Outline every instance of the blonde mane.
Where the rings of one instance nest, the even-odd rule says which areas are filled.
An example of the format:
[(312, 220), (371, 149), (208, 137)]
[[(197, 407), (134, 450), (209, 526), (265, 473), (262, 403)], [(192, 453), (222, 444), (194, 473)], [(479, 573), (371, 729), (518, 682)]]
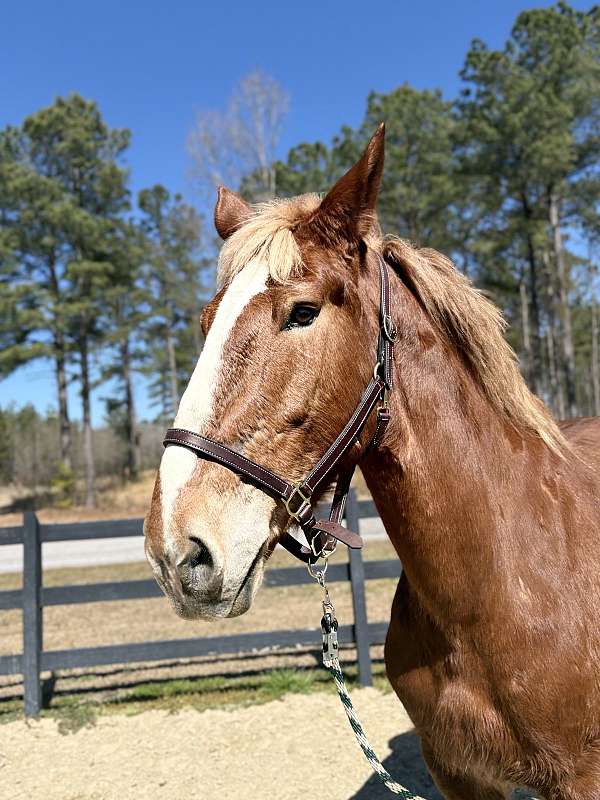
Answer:
[[(404, 274), (432, 321), (464, 359), (492, 406), (516, 428), (540, 437), (554, 452), (563, 453), (568, 446), (556, 423), (542, 402), (528, 388), (520, 372), (516, 355), (504, 337), (507, 324), (498, 308), (462, 274), (457, 270), (449, 259), (433, 249), (414, 247), (404, 240), (394, 237), (381, 238), (376, 231), (367, 243)], [(267, 263), (270, 277), (278, 283), (284, 283), (302, 273), (302, 258), (293, 231), (302, 222), (307, 220), (319, 206), (320, 198), (315, 193), (290, 199), (277, 200), (253, 206), (253, 214), (223, 245), (219, 258), (218, 281), (220, 286), (228, 282), (252, 260), (257, 258)]]
[(306, 220), (320, 205), (320, 197), (314, 193), (290, 199), (281, 199), (252, 205), (254, 213), (242, 226), (229, 237), (222, 247), (219, 258), (217, 278), (220, 287), (229, 281), (253, 259), (259, 259), (268, 265), (270, 277), (278, 283), (283, 283), (300, 274), (302, 267), (301, 254), (292, 230), (301, 222)]
[(381, 244), (381, 252), (385, 259), (398, 266), (407, 276), (414, 291), (437, 328), (443, 332), (465, 360), (493, 407), (507, 418), (517, 429), (537, 435), (554, 451), (560, 454), (568, 446), (555, 421), (541, 400), (529, 390), (519, 369), (517, 356), (504, 337), (507, 324), (501, 312), (466, 276), (459, 272), (448, 258), (430, 248), (416, 249), (405, 241), (395, 237), (387, 237)]

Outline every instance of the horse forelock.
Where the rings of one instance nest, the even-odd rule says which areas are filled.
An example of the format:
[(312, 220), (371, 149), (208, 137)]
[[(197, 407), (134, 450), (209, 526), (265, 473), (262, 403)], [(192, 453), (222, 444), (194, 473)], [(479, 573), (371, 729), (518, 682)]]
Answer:
[(220, 252), (217, 277), (219, 286), (224, 285), (245, 269), (248, 263), (258, 259), (267, 266), (269, 277), (277, 283), (283, 283), (299, 275), (302, 269), (302, 257), (299, 245), (293, 232), (319, 208), (320, 198), (315, 194), (309, 194), (290, 199), (281, 199), (252, 205), (253, 213), (247, 221), (227, 239)]

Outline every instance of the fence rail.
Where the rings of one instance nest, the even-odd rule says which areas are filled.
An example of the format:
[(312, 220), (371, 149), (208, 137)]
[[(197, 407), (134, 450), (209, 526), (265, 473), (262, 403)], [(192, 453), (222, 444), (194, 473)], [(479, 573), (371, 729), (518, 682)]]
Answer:
[[(226, 636), (143, 642), (64, 650), (43, 651), (43, 608), (47, 606), (151, 598), (163, 596), (155, 580), (136, 580), (43, 588), (42, 579), (42, 543), (51, 542), (138, 536), (143, 535), (143, 521), (139, 519), (58, 524), (41, 524), (34, 512), (26, 512), (21, 527), (0, 528), (0, 545), (23, 544), (23, 589), (0, 591), (0, 610), (21, 608), (23, 616), (23, 653), (0, 656), (0, 675), (22, 674), (24, 686), (24, 710), (26, 716), (37, 716), (42, 708), (41, 672), (103, 665), (166, 660), (311, 645), (318, 642), (319, 632), (313, 629), (268, 631)], [(401, 568), (397, 560), (363, 561), (361, 551), (349, 550), (349, 562), (341, 564), (330, 564), (328, 571), (328, 582), (350, 581), (354, 619), (352, 625), (341, 626), (339, 634), (341, 644), (356, 644), (360, 685), (372, 685), (370, 645), (383, 642), (387, 628), (387, 623), (367, 623), (365, 580), (399, 577)], [(265, 573), (264, 586), (272, 588), (313, 583), (304, 566), (269, 570)], [(349, 527), (359, 532), (361, 518), (378, 516), (372, 501), (358, 501), (353, 489), (348, 498), (346, 516)]]

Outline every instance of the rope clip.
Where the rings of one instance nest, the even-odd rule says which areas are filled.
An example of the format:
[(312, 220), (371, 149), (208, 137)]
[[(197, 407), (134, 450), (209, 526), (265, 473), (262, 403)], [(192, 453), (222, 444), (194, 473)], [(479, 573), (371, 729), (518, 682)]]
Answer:
[[(338, 624), (337, 620), (333, 614), (333, 606), (331, 606), (331, 611), (325, 611), (321, 621), (321, 626), (323, 641), (323, 665), (330, 668), (338, 658)], [(323, 604), (325, 610), (325, 600)]]

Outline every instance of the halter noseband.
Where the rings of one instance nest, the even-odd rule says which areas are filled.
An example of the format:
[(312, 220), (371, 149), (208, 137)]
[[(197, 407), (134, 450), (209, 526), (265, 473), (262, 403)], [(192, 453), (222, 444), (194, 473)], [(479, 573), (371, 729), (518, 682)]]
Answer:
[(291, 520), (296, 522), (306, 537), (308, 548), (286, 531), (278, 542), (304, 563), (310, 563), (333, 550), (338, 539), (351, 548), (361, 548), (362, 538), (341, 525), (347, 497), (356, 464), (338, 471), (336, 486), (328, 520), (316, 520), (311, 501), (312, 496), (319, 485), (332, 474), (338, 463), (356, 441), (378, 400), (376, 432), (366, 452), (379, 442), (390, 419), (388, 394), (392, 387), (392, 349), (396, 334), (390, 311), (390, 295), (389, 278), (385, 261), (379, 256), (380, 288), (380, 314), (376, 364), (373, 375), (348, 423), (304, 479), (296, 483), (291, 483), (224, 444), (185, 429), (173, 428), (168, 430), (163, 442), (165, 447), (171, 444), (183, 446), (193, 451), (197, 456), (224, 466), (283, 504)]

